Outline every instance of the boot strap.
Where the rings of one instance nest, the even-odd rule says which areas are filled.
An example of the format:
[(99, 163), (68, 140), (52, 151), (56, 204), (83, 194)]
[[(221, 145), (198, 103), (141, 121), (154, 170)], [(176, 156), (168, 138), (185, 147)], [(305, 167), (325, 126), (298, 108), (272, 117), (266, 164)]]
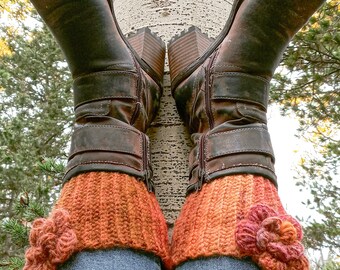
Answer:
[(94, 122), (89, 122), (84, 125), (80, 125), (76, 126), (72, 137), (70, 154), (66, 171), (64, 178), (64, 183), (73, 177), (81, 173), (96, 171), (101, 171), (122, 172), (136, 177), (145, 182), (149, 191), (154, 191), (152, 179), (152, 171), (150, 159), (150, 150), (148, 136), (127, 124), (115, 119), (107, 119), (104, 124), (102, 120), (99, 125)]
[(138, 95), (137, 91), (138, 77), (137, 73), (129, 71), (114, 71), (105, 71), (93, 73), (78, 78), (74, 80), (73, 86), (74, 92), (74, 106), (77, 110), (77, 108), (82, 105), (93, 101), (109, 99), (137, 99)]
[(277, 186), (276, 177), (274, 170), (274, 155), (270, 140), (270, 136), (264, 124), (251, 124), (243, 126), (236, 126), (228, 123), (224, 123), (205, 134), (193, 134), (193, 139), (195, 143), (195, 148), (191, 151), (189, 159), (190, 169), (190, 181), (187, 193), (200, 189), (204, 182), (209, 182), (213, 180), (227, 175), (242, 174), (251, 174), (260, 175), (272, 181), (275, 186)]
[(212, 90), (211, 99), (214, 100), (221, 100), (221, 99), (245, 102), (247, 102), (261, 106), (266, 112), (268, 104), (269, 88), (269, 82), (263, 78), (258, 76), (249, 75), (244, 73), (234, 72), (224, 72), (222, 73), (213, 74), (212, 79)]

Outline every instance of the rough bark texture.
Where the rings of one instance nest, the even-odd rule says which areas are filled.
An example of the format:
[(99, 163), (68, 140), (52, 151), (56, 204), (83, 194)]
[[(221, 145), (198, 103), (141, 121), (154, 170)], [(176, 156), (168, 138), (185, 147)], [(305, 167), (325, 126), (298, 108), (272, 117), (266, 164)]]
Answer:
[[(170, 229), (171, 229), (184, 201), (186, 188), (188, 179), (188, 155), (191, 145), (190, 137), (180, 119), (176, 109), (174, 101), (171, 95), (170, 86), (169, 70), (166, 58), (164, 82), (164, 93), (161, 102), (161, 107), (158, 115), (148, 132), (151, 141), (152, 153), (152, 159), (157, 196), (168, 223)], [(140, 28), (148, 26), (152, 32), (157, 33), (165, 43), (168, 43), (172, 37), (186, 30), (192, 25), (199, 27), (202, 31), (212, 37), (216, 37), (224, 26), (231, 8), (233, 0), (195, 0), (114, 0), (115, 12), (121, 28), (124, 33), (130, 33)]]

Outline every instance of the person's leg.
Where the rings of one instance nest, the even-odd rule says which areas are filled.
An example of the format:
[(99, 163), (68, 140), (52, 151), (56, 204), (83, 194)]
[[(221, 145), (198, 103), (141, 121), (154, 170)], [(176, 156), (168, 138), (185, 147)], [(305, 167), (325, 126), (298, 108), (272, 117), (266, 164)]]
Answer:
[[(165, 221), (154, 194), (149, 192), (143, 183), (135, 178), (124, 174), (108, 172), (89, 172), (74, 177), (64, 185), (61, 195), (54, 209), (49, 218), (35, 220), (30, 235), (30, 247), (26, 253), (26, 265), (24, 269), (31, 270), (49, 266), (54, 267), (65, 262), (74, 254), (87, 255), (81, 251), (105, 250), (115, 248), (124, 248), (151, 254), (160, 258), (165, 261), (169, 259), (167, 243), (167, 230)], [(90, 269), (96, 269), (98, 261), (91, 261)]]
[[(118, 248), (130, 249), (128, 259), (132, 261), (130, 255), (137, 251), (141, 251), (161, 259), (164, 264), (169, 264), (168, 239), (166, 223), (153, 191), (152, 170), (150, 162), (149, 141), (145, 131), (156, 115), (162, 90), (160, 81), (163, 75), (151, 71), (152, 63), (146, 65), (130, 50), (126, 40), (122, 37), (113, 15), (111, 1), (101, 0), (31, 0), (38, 12), (51, 30), (64, 52), (74, 80), (74, 100), (76, 125), (72, 136), (71, 149), (60, 197), (49, 218), (36, 220), (33, 224), (30, 235), (30, 247), (26, 252), (26, 263), (24, 270), (53, 269), (65, 262), (74, 254), (78, 253), (76, 261), (72, 266), (78, 268), (77, 263), (81, 264), (88, 256), (102, 257), (103, 253), (82, 253), (88, 251)], [(151, 49), (145, 43), (144, 50), (150, 49), (152, 57), (158, 64), (164, 62), (164, 48), (156, 38)], [(88, 269), (100, 269), (95, 260), (86, 260)]]
[[(274, 156), (266, 123), (266, 114), (269, 91), (269, 82), (279, 62), (284, 50), (293, 36), (324, 1), (322, 0), (290, 1), (268, 0), (235, 0), (232, 19), (226, 27), (225, 36), (203, 57), (187, 67), (181, 63), (180, 54), (191, 55), (191, 48), (200, 46), (192, 44), (194, 35), (187, 34), (176, 39), (170, 44), (169, 52), (170, 66), (175, 67), (172, 89), (179, 113), (190, 129), (194, 143), (189, 159), (190, 167), (190, 181), (184, 206), (175, 224), (172, 242), (172, 255), (175, 265), (188, 265), (197, 259), (199, 264), (202, 257), (227, 256), (241, 260), (250, 258), (263, 269), (308, 269), (308, 261), (301, 243), (302, 230), (298, 222), (286, 213), (278, 196), (276, 177), (274, 170)], [(183, 70), (178, 70), (178, 66), (183, 66)]]
[(84, 251), (72, 257), (64, 264), (57, 269), (60, 270), (98, 270), (96, 269), (105, 270), (139, 270), (143, 269), (148, 270), (161, 270), (161, 263), (160, 258), (155, 256), (151, 254), (147, 254), (140, 251), (129, 250), (125, 249), (110, 249), (112, 250), (88, 251)]
[(274, 267), (267, 269), (276, 269), (275, 267), (287, 267), (296, 264), (306, 270), (308, 263), (303, 254), (303, 248), (300, 242), (302, 235), (301, 227), (294, 219), (286, 214), (279, 199), (276, 188), (270, 181), (260, 176), (247, 175), (226, 176), (203, 185), (202, 189), (196, 193), (191, 193), (186, 199), (185, 204), (175, 225), (175, 229), (172, 241), (172, 253), (175, 265), (198, 258), (223, 255), (235, 258), (245, 258), (250, 257), (264, 269), (269, 266)]
[(240, 261), (240, 260), (225, 256), (222, 256), (218, 257), (202, 258), (185, 262), (176, 268), (176, 270), (259, 270), (259, 267), (252, 262), (248, 260), (244, 260)]

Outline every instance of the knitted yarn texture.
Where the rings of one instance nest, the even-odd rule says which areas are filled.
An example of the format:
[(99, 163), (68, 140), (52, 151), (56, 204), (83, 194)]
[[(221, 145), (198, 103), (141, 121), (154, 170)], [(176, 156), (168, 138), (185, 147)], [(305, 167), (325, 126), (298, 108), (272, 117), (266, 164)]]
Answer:
[(171, 249), (174, 265), (178, 265), (188, 260), (202, 257), (219, 256), (223, 255), (238, 258), (250, 257), (264, 270), (308, 270), (308, 259), (303, 255), (303, 247), (301, 243), (302, 231), (298, 222), (286, 214), (278, 195), (277, 190), (270, 181), (260, 176), (246, 175), (235, 175), (217, 179), (204, 185), (201, 191), (188, 195), (183, 208), (175, 225)]
[(64, 262), (74, 253), (83, 250), (91, 250), (106, 249), (116, 247), (134, 249), (152, 253), (161, 258), (165, 267), (170, 267), (171, 261), (168, 246), (168, 238), (166, 222), (154, 194), (147, 191), (144, 183), (131, 176), (119, 173), (99, 172), (91, 172), (76, 176), (64, 185), (60, 198), (48, 219), (40, 219), (34, 222), (31, 232), (30, 239), (31, 246), (26, 253), (26, 264), (24, 270), (54, 270), (60, 264)]
[(67, 211), (63, 210), (57, 210), (52, 212), (49, 219), (42, 218), (35, 220), (30, 235), (30, 243), (31, 247), (26, 251), (26, 263), (23, 270), (35, 269), (38, 270), (45, 270), (56, 269), (57, 264), (64, 262), (76, 251), (77, 239), (75, 232), (71, 228), (70, 217)]

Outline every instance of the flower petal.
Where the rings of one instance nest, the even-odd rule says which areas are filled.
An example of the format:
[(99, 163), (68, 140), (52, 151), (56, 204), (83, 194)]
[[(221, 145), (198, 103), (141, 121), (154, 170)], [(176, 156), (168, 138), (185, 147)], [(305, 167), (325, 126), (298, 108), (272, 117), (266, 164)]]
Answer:
[(270, 270), (308, 270), (308, 260), (303, 254), (304, 248), (300, 241), (302, 238), (302, 229), (299, 223), (292, 217), (288, 215), (279, 215), (271, 208), (262, 204), (251, 207), (248, 218), (240, 221), (237, 226), (235, 236), (236, 242), (239, 248), (244, 254), (252, 257), (254, 261), (258, 262), (263, 269)]
[(299, 260), (293, 260), (288, 263), (288, 269), (291, 270), (309, 270), (309, 262), (307, 258), (303, 255)]
[(280, 238), (281, 242), (287, 245), (288, 244), (294, 243), (297, 239), (298, 240), (297, 234), (297, 230), (293, 224), (291, 222), (287, 221), (283, 221), (280, 228)]
[(302, 228), (300, 224), (296, 219), (289, 215), (284, 215), (280, 216), (281, 219), (285, 221), (289, 221), (293, 225), (296, 230), (297, 236), (297, 240), (301, 241), (303, 237), (303, 232)]
[(247, 220), (243, 220), (238, 223), (238, 224), (236, 228), (235, 235), (235, 240), (238, 246), (241, 251), (247, 254), (255, 254), (259, 253), (259, 251), (256, 244), (256, 234), (259, 229), (259, 226), (255, 223), (251, 222)]
[(54, 211), (48, 219), (38, 219), (33, 224), (30, 235), (30, 241), (31, 247), (26, 252), (26, 263), (23, 270), (57, 270), (57, 263), (61, 263), (65, 261), (76, 251), (77, 239), (75, 232), (71, 229), (70, 217), (67, 211), (59, 209), (59, 210)]
[(267, 251), (275, 258), (287, 263), (291, 260), (297, 260), (303, 255), (304, 249), (301, 243), (297, 241), (294, 244), (290, 245), (285, 245), (280, 242), (274, 243), (269, 243), (267, 247)]
[(256, 244), (259, 249), (263, 251), (264, 251), (267, 249), (267, 245), (272, 242), (276, 242), (279, 240), (279, 236), (276, 234), (272, 232), (268, 231), (263, 228), (260, 228), (256, 236)]
[(279, 215), (271, 208), (266, 205), (262, 204), (258, 204), (250, 208), (249, 212), (248, 217), (247, 219), (251, 221), (259, 224), (260, 223), (268, 217), (277, 216)]
[(272, 257), (269, 253), (266, 252), (262, 254), (261, 255), (258, 260), (258, 263), (262, 270), (287, 270), (289, 269), (287, 265), (287, 264), (284, 263)]

